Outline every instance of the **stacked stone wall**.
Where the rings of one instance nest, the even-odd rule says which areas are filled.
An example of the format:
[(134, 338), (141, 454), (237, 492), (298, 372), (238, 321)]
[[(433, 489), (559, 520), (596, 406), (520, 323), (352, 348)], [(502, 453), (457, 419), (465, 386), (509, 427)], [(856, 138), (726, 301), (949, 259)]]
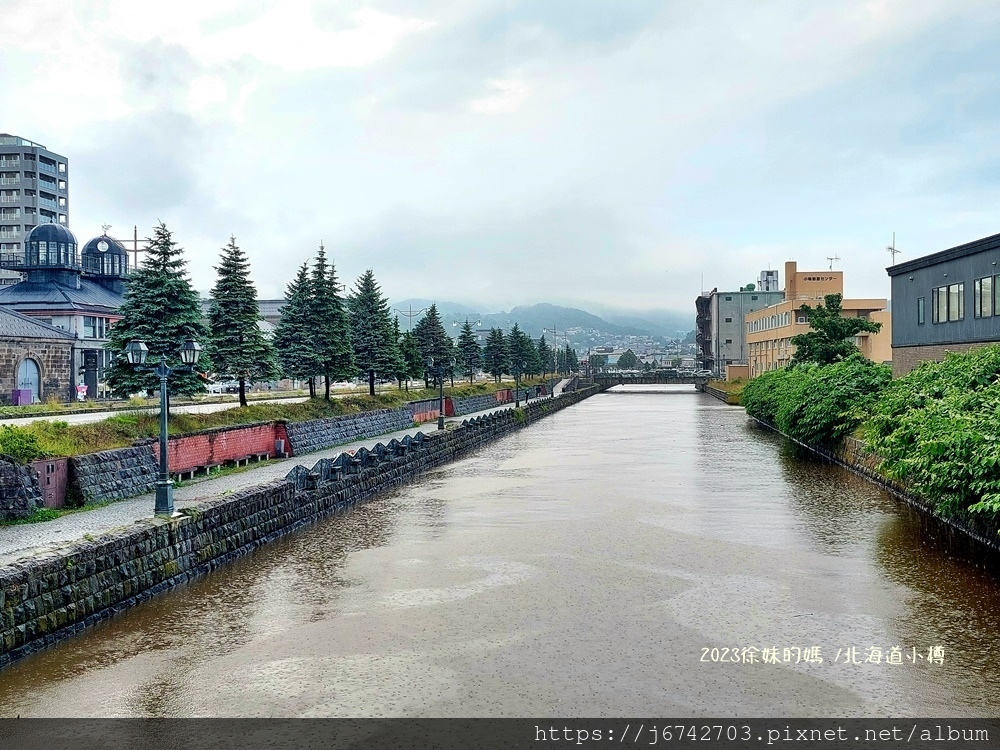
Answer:
[(45, 647), (171, 587), (213, 569), (299, 527), (366, 500), (413, 479), (429, 469), (442, 464), (599, 391), (595, 387), (553, 400), (539, 401), (520, 411), (510, 409), (464, 422), (459, 428), (430, 434), (415, 442), (394, 442), (370, 452), (346, 475), (325, 471), (321, 460), (311, 471), (297, 466), (286, 478), (184, 509), (176, 519), (152, 519), (41, 555), (23, 559), (0, 569), (0, 666)]
[(43, 498), (36, 476), (30, 467), (20, 465), (11, 457), (0, 453), (0, 519), (21, 519), (26, 518), (43, 505)]
[(356, 440), (405, 429), (411, 426), (413, 419), (410, 408), (405, 406), (394, 409), (387, 409), (302, 422), (290, 422), (285, 425), (292, 455), (300, 455), (317, 451)]
[(154, 441), (150, 440), (129, 448), (111, 450), (77, 456), (69, 458), (69, 501), (76, 504), (121, 499), (152, 491), (157, 476), (158, 468), (153, 448)]

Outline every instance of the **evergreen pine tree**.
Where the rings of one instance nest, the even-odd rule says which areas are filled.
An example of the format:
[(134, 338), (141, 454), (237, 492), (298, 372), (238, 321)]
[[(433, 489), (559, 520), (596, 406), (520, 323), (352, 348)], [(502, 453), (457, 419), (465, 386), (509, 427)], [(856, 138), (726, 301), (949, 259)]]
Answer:
[(516, 322), (506, 336), (506, 345), (508, 353), (510, 367), (509, 372), (513, 375), (522, 375), (528, 372), (534, 361), (537, 351), (531, 339), (520, 328)]
[(484, 351), (485, 369), (494, 376), (495, 382), (499, 383), (503, 374), (509, 370), (509, 357), (505, 338), (503, 332), (498, 328), (491, 328), (490, 333), (487, 339)]
[(309, 380), (310, 397), (315, 397), (315, 375), (322, 371), (322, 362), (317, 346), (314, 327), (311, 317), (312, 308), (311, 287), (307, 263), (303, 263), (298, 272), (295, 279), (288, 284), (285, 297), (286, 302), (282, 309), (280, 319), (275, 330), (274, 340), (280, 369), (286, 378)]
[[(426, 368), (419, 344), (413, 332), (409, 331), (402, 335), (400, 346), (401, 358), (403, 362), (404, 377), (408, 380), (418, 378), (425, 374)], [(405, 389), (408, 391), (408, 381)]]
[(459, 359), (462, 370), (469, 378), (471, 384), (477, 371), (482, 367), (483, 357), (482, 350), (477, 341), (470, 322), (466, 320), (463, 326), (457, 342), (457, 347), (459, 351)]
[[(414, 326), (413, 334), (417, 341), (423, 360), (429, 357), (433, 358), (435, 366), (447, 363), (453, 355), (453, 343), (444, 328), (439, 314), (436, 308), (436, 304), (432, 304), (423, 318)], [(424, 372), (425, 387), (429, 387), (428, 373)]]
[(345, 380), (353, 378), (357, 371), (353, 361), (349, 319), (339, 292), (333, 263), (327, 264), (324, 248), (321, 244), (310, 278), (311, 304), (310, 313), (325, 382), (325, 399), (330, 400), (331, 383), (335, 380)]
[(543, 333), (537, 343), (537, 350), (541, 368), (541, 374), (544, 375), (552, 370), (552, 349), (547, 343)]
[(368, 269), (356, 282), (355, 291), (348, 299), (348, 305), (354, 361), (362, 375), (369, 378), (370, 395), (375, 396), (374, 377), (368, 374), (373, 373), (383, 376), (391, 376), (395, 372), (398, 354), (393, 332), (393, 325), (387, 299), (382, 296), (372, 270)]
[[(159, 389), (159, 378), (150, 371), (136, 369), (123, 357), (125, 346), (132, 340), (142, 340), (149, 349), (147, 364), (157, 364), (163, 354), (170, 369), (184, 367), (178, 352), (186, 340), (191, 339), (204, 345), (207, 341), (207, 332), (202, 322), (200, 299), (186, 275), (182, 249), (173, 240), (171, 233), (161, 221), (154, 229), (152, 238), (147, 240), (146, 254), (141, 266), (130, 276), (119, 312), (122, 317), (112, 328), (107, 348), (117, 354), (108, 370), (106, 382), (115, 395), (122, 397), (141, 391), (151, 393)], [(178, 370), (168, 379), (168, 393), (172, 395), (190, 395), (205, 391), (204, 379), (195, 372)], [(206, 356), (196, 366), (201, 370), (207, 370), (212, 365)]]
[(249, 277), (249, 263), (243, 251), (236, 245), (235, 237), (231, 237), (228, 245), (224, 248), (217, 271), (219, 276), (212, 291), (209, 319), (210, 338), (206, 349), (216, 371), (238, 379), (240, 406), (246, 406), (246, 384), (258, 381), (275, 379), (278, 375), (273, 346), (258, 326), (261, 318), (254, 285)]

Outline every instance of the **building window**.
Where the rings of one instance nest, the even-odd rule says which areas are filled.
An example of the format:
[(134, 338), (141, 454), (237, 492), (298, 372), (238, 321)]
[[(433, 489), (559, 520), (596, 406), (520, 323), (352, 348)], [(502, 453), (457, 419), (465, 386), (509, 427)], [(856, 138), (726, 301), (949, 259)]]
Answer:
[(725, 342), (727, 344), (733, 344), (732, 339), (726, 339)]
[(974, 280), (974, 318), (989, 317), (993, 315), (993, 276), (983, 278)]
[(730, 323), (732, 322), (732, 318), (731, 317), (728, 317), (724, 319), (726, 323)]
[(732, 297), (730, 296), (726, 296), (725, 299), (725, 301), (732, 301)]
[(756, 295), (752, 295), (751, 298), (752, 301), (758, 300), (758, 296)]
[(920, 296), (917, 300), (917, 324), (921, 325), (925, 324), (925, 298)]
[(932, 289), (932, 320), (936, 323), (952, 322), (964, 320), (964, 283), (958, 283)]

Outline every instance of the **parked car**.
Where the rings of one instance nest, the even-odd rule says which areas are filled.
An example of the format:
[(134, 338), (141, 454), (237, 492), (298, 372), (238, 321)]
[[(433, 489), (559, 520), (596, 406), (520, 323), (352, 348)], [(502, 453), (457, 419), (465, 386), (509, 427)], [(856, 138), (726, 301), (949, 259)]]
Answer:
[(223, 393), (230, 394), (239, 392), (239, 385), (238, 381), (228, 381), (224, 382), (214, 383), (210, 385), (208, 389), (210, 393)]
[(695, 377), (712, 377), (714, 373), (710, 370), (706, 370), (698, 370), (693, 373)]

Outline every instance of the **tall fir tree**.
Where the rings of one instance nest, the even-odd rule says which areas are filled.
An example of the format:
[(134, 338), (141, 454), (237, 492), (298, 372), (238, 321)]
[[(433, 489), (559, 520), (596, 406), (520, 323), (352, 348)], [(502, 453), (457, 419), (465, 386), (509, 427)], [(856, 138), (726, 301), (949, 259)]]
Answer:
[(375, 396), (375, 375), (391, 377), (397, 371), (398, 352), (391, 315), (387, 299), (383, 297), (372, 270), (368, 269), (357, 281), (354, 292), (347, 301), (350, 318), (351, 339), (355, 364), (363, 376), (368, 377), (370, 395)]
[[(453, 343), (444, 328), (435, 304), (432, 304), (425, 315), (414, 327), (413, 332), (421, 352), (421, 356), (425, 359), (429, 357), (433, 358), (435, 366), (445, 365), (453, 355)], [(425, 386), (429, 387), (428, 373), (424, 372)]]
[(512, 375), (520, 376), (531, 372), (532, 367), (537, 361), (537, 350), (529, 336), (522, 331), (516, 322), (507, 334), (506, 341), (510, 367), (509, 372)]
[(470, 385), (473, 381), (475, 374), (482, 366), (483, 358), (482, 350), (477, 341), (471, 323), (466, 319), (457, 341), (458, 356), (463, 373), (469, 377)]
[(537, 343), (537, 350), (541, 368), (541, 374), (544, 375), (552, 371), (552, 349), (547, 343), (543, 333)]
[(229, 243), (222, 251), (216, 284), (212, 290), (209, 318), (209, 342), (206, 348), (216, 372), (224, 373), (238, 380), (240, 406), (247, 406), (246, 387), (248, 383), (275, 379), (279, 374), (273, 346), (258, 325), (261, 320), (255, 287), (249, 276), (249, 260), (236, 243), (235, 237), (231, 237)]
[(291, 379), (308, 380), (311, 398), (316, 396), (315, 376), (322, 371), (322, 360), (318, 349), (312, 317), (312, 301), (310, 277), (307, 264), (303, 263), (294, 279), (287, 285), (285, 298), (286, 302), (281, 311), (281, 316), (275, 330), (274, 340), (279, 366), (283, 375)]
[(401, 356), (403, 363), (404, 377), (407, 381), (406, 386), (408, 392), (408, 380), (421, 377), (424, 374), (426, 369), (423, 355), (422, 355), (419, 344), (413, 332), (407, 331), (401, 338), (400, 348)]
[(484, 361), (486, 371), (493, 375), (495, 382), (500, 383), (503, 374), (509, 370), (509, 358), (506, 339), (501, 329), (497, 328), (491, 328), (484, 350)]
[(331, 383), (336, 380), (348, 380), (356, 375), (357, 369), (354, 364), (349, 318), (339, 291), (334, 265), (326, 260), (325, 249), (321, 243), (310, 278), (311, 300), (311, 316), (324, 376), (325, 399), (330, 400)]
[[(153, 237), (147, 240), (146, 254), (141, 266), (130, 276), (119, 312), (122, 317), (112, 328), (107, 348), (116, 354), (123, 355), (125, 347), (131, 340), (142, 340), (149, 349), (148, 364), (157, 364), (163, 354), (169, 368), (182, 368), (179, 351), (185, 340), (192, 339), (204, 346), (207, 340), (207, 332), (202, 322), (200, 299), (186, 275), (183, 249), (178, 246), (164, 223), (160, 222), (153, 230)], [(159, 388), (159, 379), (153, 372), (136, 369), (122, 356), (116, 356), (107, 373), (106, 382), (114, 394), (121, 397), (144, 391), (150, 394)], [(196, 372), (176, 370), (168, 381), (168, 393), (172, 395), (191, 395), (206, 391), (204, 379)], [(206, 372), (212, 365), (205, 356), (196, 366)]]

